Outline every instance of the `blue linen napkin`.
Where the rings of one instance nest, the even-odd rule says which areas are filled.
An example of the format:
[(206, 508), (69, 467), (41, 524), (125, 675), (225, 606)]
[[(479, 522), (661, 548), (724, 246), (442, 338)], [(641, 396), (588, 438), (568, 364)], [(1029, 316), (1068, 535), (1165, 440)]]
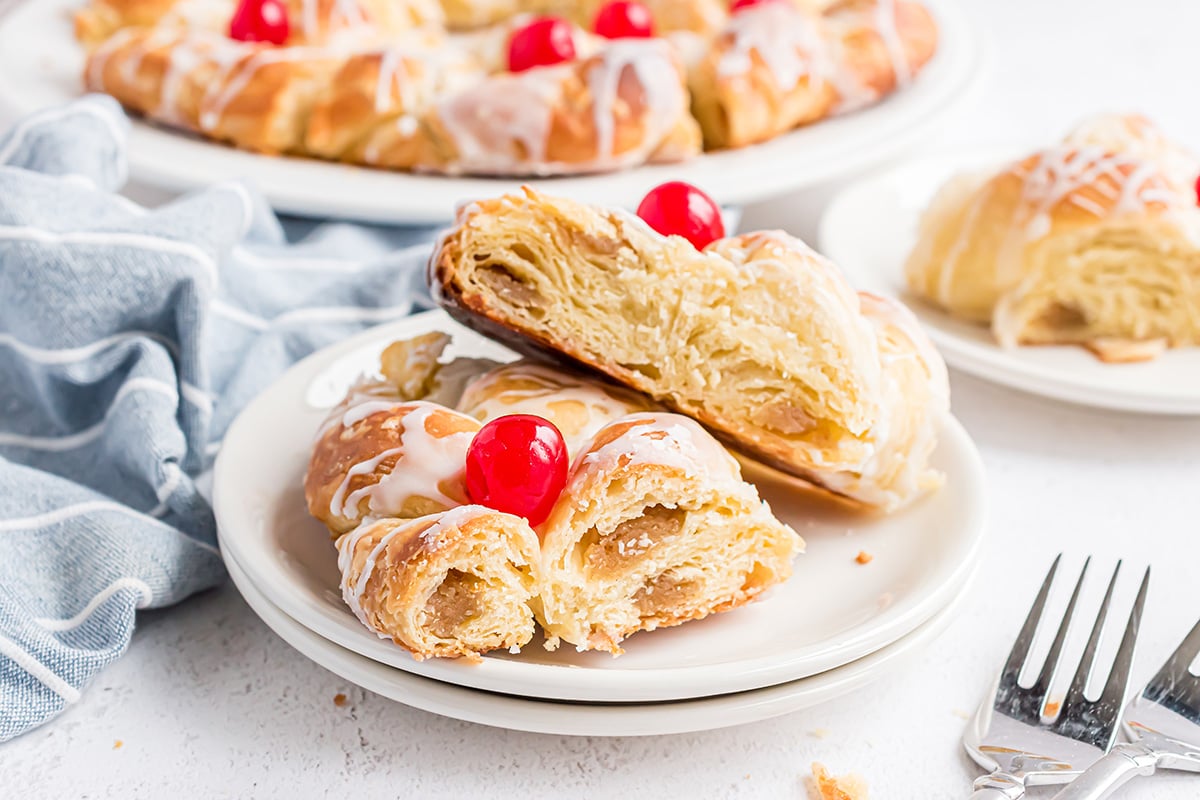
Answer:
[(123, 653), (130, 642), (136, 609), (167, 606), (223, 580), (212, 511), (197, 490), (196, 477), (210, 466), (224, 431), (240, 408), (294, 361), (337, 339), (428, 305), (423, 283), (429, 229), (388, 229), (336, 224), (309, 226), (291, 243), (282, 224), (253, 192), (240, 184), (219, 185), (150, 211), (115, 194), (126, 180), (127, 119), (111, 98), (91, 96), (26, 118), (0, 139), (0, 741), (19, 735), (65, 709), (99, 670)]

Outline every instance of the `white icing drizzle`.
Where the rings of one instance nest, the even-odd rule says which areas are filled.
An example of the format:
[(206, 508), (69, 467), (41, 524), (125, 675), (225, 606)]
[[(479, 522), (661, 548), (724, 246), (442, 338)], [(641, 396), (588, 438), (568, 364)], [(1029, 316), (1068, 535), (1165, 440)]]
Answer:
[(395, 537), (416, 527), (429, 525), (420, 534), (420, 539), (428, 550), (436, 550), (441, 544), (446, 533), (460, 527), (473, 519), (497, 513), (490, 509), (476, 505), (464, 505), (426, 516), (398, 523), (373, 546), (356, 576), (354, 570), (354, 558), (358, 545), (365, 535), (373, 531), (379, 521), (366, 521), (338, 540), (338, 566), (342, 575), (341, 586), (344, 600), (360, 621), (383, 638), (391, 639), (390, 635), (376, 628), (372, 623), (362, 605), (362, 600), (380, 558)]
[[(484, 422), (509, 414), (532, 414), (550, 420), (560, 428), (572, 459), (600, 428), (609, 422), (637, 409), (633, 404), (620, 400), (599, 383), (571, 375), (537, 363), (523, 361), (498, 367), (478, 377), (467, 386), (458, 407), (462, 411)], [(553, 407), (558, 403), (578, 403), (587, 411), (587, 423), (578, 431), (565, 430)], [(502, 385), (515, 380), (534, 386), (518, 388)]]
[[(547, 163), (547, 144), (553, 118), (553, 109), (560, 105), (563, 87), (576, 65), (572, 63), (536, 68), (518, 74), (496, 74), (438, 105), (438, 116), (455, 144), (461, 170), (485, 175), (523, 171), (540, 174), (557, 174), (605, 169), (643, 160), (656, 148), (686, 108), (687, 98), (668, 44), (659, 40), (619, 40), (608, 43), (589, 60), (584, 77), (591, 95), (593, 120), (598, 140), (594, 158), (577, 164)], [(643, 95), (640, 110), (643, 127), (640, 145), (618, 156), (614, 153), (617, 104), (622, 79), (631, 74), (635, 77)]]
[(679, 78), (670, 62), (669, 46), (664, 41), (627, 39), (612, 41), (588, 70), (586, 78), (593, 103), (593, 118), (597, 133), (597, 163), (601, 166), (613, 166), (618, 162), (615, 147), (616, 105), (622, 80), (630, 69), (643, 91), (641, 109), (646, 121), (639, 147), (621, 157), (621, 163), (645, 159), (669, 132), (685, 110), (685, 97)]
[[(1166, 187), (1160, 171), (1154, 163), (1129, 153), (1113, 152), (1098, 147), (1061, 145), (1041, 152), (1009, 169), (1022, 180), (1022, 195), (1006, 228), (1006, 233), (996, 253), (995, 280), (1000, 291), (1007, 292), (1019, 281), (1024, 249), (1028, 244), (1051, 232), (1053, 211), (1062, 203), (1067, 202), (1100, 220), (1144, 212), (1150, 203), (1165, 205), (1168, 213), (1175, 213), (1181, 199)], [(949, 303), (960, 263), (968, 245), (968, 234), (974, 227), (989, 196), (986, 186), (975, 198), (943, 265), (939, 278), (938, 299), (943, 303)], [(1001, 339), (1010, 340), (1014, 334), (1001, 314), (994, 319), (993, 328)], [(1079, 193), (1087, 187), (1113, 202), (1105, 204)]]
[[(349, 418), (351, 424), (373, 414), (400, 406), (406, 410), (397, 423), (403, 427), (399, 446), (382, 452), (349, 468), (330, 501), (330, 514), (350, 518), (357, 516), (362, 500), (367, 500), (368, 516), (379, 516), (397, 512), (411, 497), (421, 497), (452, 507), (457, 502), (444, 494), (440, 487), (442, 483), (453, 480), (463, 473), (467, 449), (475, 435), (473, 431), (455, 433), (439, 438), (433, 436), (426, 430), (426, 421), (434, 414), (452, 415), (458, 413), (435, 404), (419, 401), (397, 404), (374, 400), (348, 409), (343, 416), (343, 422)], [(352, 491), (349, 485), (354, 477), (371, 474), (388, 458), (397, 458), (396, 464), (389, 473), (380, 476), (376, 482)]]
[(621, 417), (598, 431), (596, 438), (600, 438), (609, 426), (638, 423), (614, 439), (597, 448), (591, 445), (582, 452), (575, 465), (565, 493), (577, 492), (580, 483), (589, 479), (596, 469), (605, 474), (629, 464), (651, 464), (675, 467), (714, 483), (740, 483), (740, 472), (736, 461), (715, 438), (690, 418), (666, 412), (638, 412)]
[(903, 41), (898, 31), (896, 17), (896, 0), (876, 0), (875, 13), (876, 28), (884, 42), (895, 77), (897, 87), (903, 87), (911, 82), (912, 77), (904, 47)]
[(795, 86), (802, 78), (809, 77), (818, 82), (825, 80), (828, 64), (817, 21), (786, 2), (769, 2), (742, 10), (732, 16), (724, 31), (730, 42), (728, 49), (723, 52), (717, 64), (717, 75), (722, 78), (750, 73), (753, 66), (752, 54), (756, 53), (770, 71), (778, 87), (786, 91)]
[(100, 89), (104, 87), (103, 75), (107, 64), (116, 53), (124, 50), (125, 46), (137, 36), (144, 32), (140, 29), (131, 27), (121, 29), (102, 43), (93, 51), (88, 64), (86, 76), (88, 87), (92, 89)]

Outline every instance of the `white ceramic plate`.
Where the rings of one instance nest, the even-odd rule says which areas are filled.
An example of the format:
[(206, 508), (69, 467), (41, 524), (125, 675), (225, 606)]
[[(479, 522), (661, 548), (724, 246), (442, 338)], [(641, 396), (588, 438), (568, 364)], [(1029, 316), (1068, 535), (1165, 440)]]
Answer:
[[(457, 325), (442, 312), (429, 312), (364, 333), (317, 354), (293, 368), (244, 410), (227, 433), (214, 473), (214, 501), (223, 550), (234, 557), (269, 600), (306, 627), (345, 648), (409, 672), (464, 686), (521, 696), (586, 701), (629, 702), (673, 700), (749, 690), (816, 674), (869, 654), (905, 636), (945, 607), (965, 583), (983, 534), (984, 478), (977, 452), (962, 428), (952, 420), (945, 427), (935, 461), (949, 476), (943, 489), (903, 513), (884, 518), (858, 516), (766, 478), (758, 486), (780, 518), (792, 524), (808, 541), (808, 552), (797, 560), (795, 575), (757, 604), (674, 628), (636, 635), (625, 642), (626, 653), (618, 659), (599, 653), (579, 653), (569, 646), (547, 653), (535, 639), (520, 655), (494, 654), (478, 664), (434, 658), (420, 663), (389, 641), (380, 639), (358, 622), (340, 598), (335, 552), (325, 529), (307, 515), (301, 485), (313, 434), (329, 406), (337, 402), (354, 376), (374, 370), (379, 353), (388, 342), (437, 328), (455, 334), (454, 353), (512, 359), (505, 348)], [(854, 561), (860, 549), (874, 555), (866, 567)]]
[[(529, 181), (447, 178), (401, 174), (302, 159), (257, 156), (139, 121), (134, 124), (129, 150), (132, 177), (167, 190), (183, 190), (223, 180), (246, 178), (279, 210), (302, 215), (338, 217), (384, 222), (437, 223), (449, 220), (458, 201), (496, 195), (527, 181), (554, 193), (621, 207), (636, 204), (649, 188), (668, 180), (685, 180), (707, 189), (721, 204), (741, 204), (767, 199), (877, 162), (913, 144), (938, 124), (979, 74), (980, 46), (956, 0), (926, 0), (941, 29), (939, 52), (914, 85), (870, 109), (810, 126), (756, 147), (701, 156), (685, 164), (650, 167), (609, 175)], [(67, 13), (83, 0), (31, 0), (0, 23), (0, 101), (15, 113), (25, 113), (79, 96), (82, 55), (72, 36)]]
[(1151, 362), (1132, 364), (1104, 364), (1083, 348), (1042, 346), (1005, 349), (996, 344), (988, 328), (959, 320), (911, 296), (904, 287), (903, 264), (916, 239), (918, 221), (929, 200), (946, 179), (957, 172), (989, 167), (1027, 150), (995, 149), (945, 155), (912, 161), (852, 184), (837, 195), (821, 219), (819, 238), (821, 250), (846, 271), (860, 288), (902, 298), (914, 311), (949, 364), (971, 374), (1024, 391), (1084, 405), (1128, 411), (1165, 414), (1200, 414), (1200, 348), (1172, 350)]
[(462, 688), (408, 674), (346, 650), (318, 636), (271, 604), (234, 560), (226, 556), (226, 563), (232, 579), (254, 612), (281, 638), (312, 661), (360, 687), (421, 710), (469, 722), (534, 733), (587, 736), (636, 736), (676, 734), (729, 727), (777, 717), (845, 695), (903, 666), (948, 627), (969, 590), (964, 586), (942, 611), (897, 642), (848, 665), (804, 679), (762, 689), (704, 699), (650, 704), (606, 704), (566, 703), (526, 699)]

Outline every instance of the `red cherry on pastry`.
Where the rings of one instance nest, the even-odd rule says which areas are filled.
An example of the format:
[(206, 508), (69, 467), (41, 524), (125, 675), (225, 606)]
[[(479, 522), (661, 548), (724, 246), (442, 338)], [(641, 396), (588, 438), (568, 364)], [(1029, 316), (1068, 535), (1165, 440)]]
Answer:
[(698, 249), (702, 249), (714, 240), (725, 237), (724, 225), (718, 205), (706, 194), (692, 185), (682, 182), (669, 182), (652, 189), (640, 203), (636, 213), (652, 228), (663, 235), (676, 235), (684, 237)]
[(566, 483), (569, 459), (564, 439), (558, 429), (546, 419), (532, 415), (510, 415), (497, 418), (483, 426), (473, 439), (466, 456), (465, 482), (468, 496), (472, 502), (500, 511), (524, 517), (534, 526), (545, 520)]
[(731, 13), (769, 2), (777, 2), (780, 0), (733, 0), (730, 6)]
[(536, 20), (514, 32), (509, 42), (509, 69), (513, 72), (522, 72), (534, 67), (551, 65), (573, 60), (576, 54), (572, 25), (564, 20), (553, 17), (545, 17)]
[(277, 45), (283, 45), (288, 38), (290, 29), (287, 10), (283, 0), (241, 0), (231, 20), (229, 35), (236, 40), (250, 42), (266, 42)]
[(1195, 188), (1197, 199), (1197, 204), (1200, 204), (1200, 177), (1198, 177), (1195, 184)]
[(593, 29), (596, 34), (607, 39), (634, 38), (648, 38), (653, 36), (653, 21), (649, 8), (635, 0), (614, 0), (601, 7), (594, 21)]

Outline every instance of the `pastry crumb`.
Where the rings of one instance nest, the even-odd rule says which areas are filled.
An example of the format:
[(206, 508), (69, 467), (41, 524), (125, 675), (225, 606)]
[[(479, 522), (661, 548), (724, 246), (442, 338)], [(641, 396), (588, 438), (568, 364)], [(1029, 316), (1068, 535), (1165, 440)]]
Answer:
[(819, 728), (809, 731), (809, 736), (816, 739), (826, 739), (830, 734), (830, 730), (823, 728)]
[(951, 710), (953, 714), (961, 719), (966, 720), (970, 720), (971, 716), (969, 712), (961, 709), (956, 708)]
[(124, 744), (123, 740), (119, 739), (115, 739), (113, 745), (113, 750), (118, 750), (122, 748)]
[(336, 693), (333, 698), (333, 702), (336, 707), (343, 707), (347, 704), (348, 700), (346, 695), (342, 693)]
[(831, 776), (823, 764), (814, 761), (812, 768), (812, 775), (809, 790), (811, 800), (869, 800), (866, 782), (858, 775)]
[(856, 562), (861, 565), (865, 565), (870, 563), (874, 557), (873, 555), (865, 551), (860, 551), (855, 558)]
[(1056, 717), (1061, 708), (1061, 701), (1050, 701), (1045, 705), (1044, 715), (1048, 717)]

